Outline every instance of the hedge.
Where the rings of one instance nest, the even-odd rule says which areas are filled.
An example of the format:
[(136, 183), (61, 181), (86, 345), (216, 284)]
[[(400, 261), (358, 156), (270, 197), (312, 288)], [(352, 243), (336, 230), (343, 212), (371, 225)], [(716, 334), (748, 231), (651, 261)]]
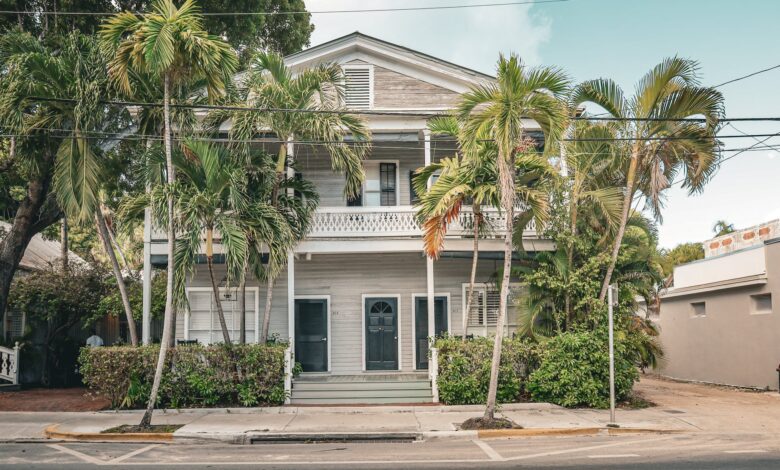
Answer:
[[(158, 399), (159, 406), (172, 408), (226, 406), (257, 406), (280, 405), (285, 400), (284, 381), (284, 351), (287, 346), (283, 344), (253, 345), (215, 345), (211, 346), (193, 345), (181, 345), (168, 351)], [(153, 346), (82, 348), (79, 358), (80, 370), (84, 383), (92, 393), (110, 400), (112, 407), (138, 408), (144, 406), (149, 396), (160, 346)]]
[[(447, 404), (485, 404), (489, 385), (493, 345), (493, 338), (476, 338), (465, 341), (450, 336), (436, 340), (436, 346), (439, 350), (438, 388), (440, 402)], [(539, 366), (539, 346), (522, 339), (505, 338), (503, 342), (497, 397), (498, 403), (508, 403), (521, 401), (526, 394), (525, 384), (530, 373)]]

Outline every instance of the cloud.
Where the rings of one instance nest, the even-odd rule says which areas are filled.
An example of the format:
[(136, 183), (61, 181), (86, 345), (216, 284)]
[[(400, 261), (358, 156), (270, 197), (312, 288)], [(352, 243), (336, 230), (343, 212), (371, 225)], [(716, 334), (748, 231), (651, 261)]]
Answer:
[[(550, 19), (534, 11), (532, 5), (510, 6), (461, 9), (397, 12), (314, 14), (312, 19), (316, 27), (310, 42), (314, 45), (357, 31), (468, 67), (492, 74), (499, 52), (515, 52), (531, 65), (541, 64), (540, 46), (550, 40), (552, 23)], [(423, 4), (413, 1), (396, 1), (379, 0), (370, 2), (353, 0), (317, 0), (306, 2), (309, 11), (361, 9), (399, 8), (415, 6), (453, 5), (452, 0), (427, 1)]]

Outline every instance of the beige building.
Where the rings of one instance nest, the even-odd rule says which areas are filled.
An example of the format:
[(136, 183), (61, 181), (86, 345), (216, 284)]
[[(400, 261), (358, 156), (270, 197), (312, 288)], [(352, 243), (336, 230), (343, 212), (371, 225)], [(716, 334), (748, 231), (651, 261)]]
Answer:
[(663, 375), (680, 379), (749, 387), (778, 389), (778, 367), (780, 360), (780, 243), (777, 220), (709, 240), (704, 243), (705, 259), (676, 267), (674, 271), (674, 287), (662, 295), (660, 317), (661, 339), (666, 352), (666, 359), (660, 371)]

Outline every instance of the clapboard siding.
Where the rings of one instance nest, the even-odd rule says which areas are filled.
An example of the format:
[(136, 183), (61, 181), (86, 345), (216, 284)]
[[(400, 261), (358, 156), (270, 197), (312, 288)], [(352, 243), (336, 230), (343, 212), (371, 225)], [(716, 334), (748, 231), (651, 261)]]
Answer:
[(374, 66), (374, 108), (398, 109), (431, 108), (445, 108), (454, 107), (458, 99), (458, 93), (441, 87), (382, 67)]
[[(344, 189), (345, 179), (343, 174), (332, 171), (330, 159), (326, 153), (309, 147), (299, 146), (296, 151), (298, 169), (303, 175), (304, 179), (311, 181), (315, 186), (320, 198), (320, 207), (346, 207), (346, 199), (344, 195)], [(410, 186), (409, 173), (424, 165), (424, 155), (421, 143), (390, 143), (382, 142), (372, 149), (366, 161), (397, 161), (399, 165), (398, 169), (400, 186), (398, 190), (398, 194), (400, 205), (410, 205)]]
[[(360, 373), (363, 369), (362, 357), (363, 339), (363, 295), (389, 296), (400, 295), (399, 312), (399, 329), (401, 345), (401, 369), (407, 371), (413, 370), (413, 294), (426, 294), (426, 262), (422, 255), (417, 253), (316, 255), (309, 260), (302, 258), (295, 261), (295, 294), (308, 296), (329, 295), (331, 300), (331, 356), (332, 372), (341, 374)], [(455, 259), (443, 258), (434, 263), (435, 294), (450, 294), (450, 333), (457, 335), (462, 334), (463, 284), (468, 282), (471, 264), (469, 257)], [(285, 340), (288, 338), (287, 289), (287, 275), (285, 271), (279, 278), (274, 290), (270, 332)], [(217, 321), (213, 323), (214, 332), (209, 335), (207, 328), (211, 320), (207, 305), (202, 299), (191, 312), (190, 324), (191, 328), (190, 338), (206, 343), (212, 338), (218, 342), (222, 340)], [(476, 282), (490, 283), (498, 267), (495, 261), (480, 260)], [(206, 268), (200, 268), (190, 282), (188, 287), (208, 287), (209, 280)], [(265, 302), (265, 287), (252, 278), (246, 286), (259, 286), (259, 304), (261, 320)], [(184, 338), (183, 313), (177, 316), (176, 338)], [(216, 265), (217, 279), (224, 279), (224, 265)], [(251, 312), (247, 316), (247, 326), (253, 329), (254, 316)], [(196, 295), (208, 299), (207, 293), (197, 291)], [(483, 330), (478, 327), (476, 333)], [(248, 334), (249, 339), (255, 338)]]

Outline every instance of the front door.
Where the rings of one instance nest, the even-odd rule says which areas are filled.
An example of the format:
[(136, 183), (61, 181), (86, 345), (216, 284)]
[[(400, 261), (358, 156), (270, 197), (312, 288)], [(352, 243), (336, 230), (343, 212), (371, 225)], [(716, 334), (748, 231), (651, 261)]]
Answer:
[[(416, 359), (416, 368), (421, 370), (428, 369), (428, 326), (427, 297), (415, 297), (415, 337)], [(435, 332), (435, 336), (440, 336), (448, 331), (447, 304), (447, 297), (441, 296), (437, 296), (434, 300)]]
[(365, 298), (366, 348), (365, 352), (366, 360), (366, 370), (398, 370), (398, 302), (396, 298)]
[(328, 370), (328, 342), (327, 333), (328, 329), (327, 306), (327, 299), (295, 299), (295, 360), (300, 363), (304, 372), (323, 372)]

